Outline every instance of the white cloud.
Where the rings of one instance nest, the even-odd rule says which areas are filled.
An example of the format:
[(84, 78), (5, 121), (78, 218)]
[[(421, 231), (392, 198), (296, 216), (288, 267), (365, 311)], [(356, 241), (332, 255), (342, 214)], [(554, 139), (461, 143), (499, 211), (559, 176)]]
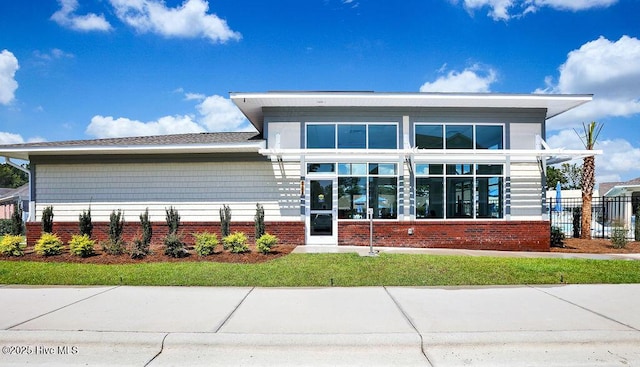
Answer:
[(213, 42), (223, 43), (229, 40), (237, 40), (241, 38), (240, 33), (231, 30), (225, 21), (214, 14), (207, 14), (210, 5), (204, 0), (185, 0), (180, 7), (168, 8), (162, 1), (156, 0), (110, 0), (118, 18), (141, 33), (150, 32), (160, 34), (166, 37), (191, 38), (200, 37), (209, 39)]
[(570, 52), (564, 64), (560, 66), (558, 82), (554, 84), (552, 77), (546, 77), (547, 88), (535, 92), (594, 94), (594, 101), (550, 120), (547, 127), (552, 130), (580, 126), (582, 122), (596, 121), (608, 117), (616, 117), (629, 116), (640, 113), (640, 62), (640, 39), (624, 36), (614, 43), (603, 37), (583, 45), (578, 49)]
[(186, 93), (186, 100), (197, 100), (202, 101), (195, 106), (198, 112), (197, 116), (186, 115), (182, 116), (165, 116), (155, 121), (143, 122), (122, 117), (115, 119), (110, 116), (95, 115), (86, 129), (86, 134), (99, 138), (108, 138), (132, 136), (143, 136), (190, 133), (232, 131), (256, 131), (248, 122), (244, 116), (230, 100), (218, 95), (206, 96), (194, 93)]
[[(439, 77), (433, 82), (425, 82), (420, 88), (420, 92), (455, 92), (484, 93), (489, 92), (491, 84), (497, 81), (497, 75), (496, 71), (490, 68), (484, 68), (478, 65), (473, 66), (465, 69), (461, 72), (455, 71), (450, 71), (444, 76)], [(441, 67), (440, 72), (444, 72)]]
[(25, 142), (21, 135), (12, 133), (4, 132), (0, 132), (0, 144), (4, 145), (7, 144), (21, 144)]
[[(463, 5), (468, 12), (472, 13), (477, 10), (489, 7), (488, 16), (497, 21), (500, 20), (506, 21), (512, 18), (517, 18), (536, 11), (544, 7), (548, 7), (556, 10), (567, 11), (580, 11), (595, 8), (607, 7), (617, 3), (618, 0), (463, 0)], [(459, 2), (456, 0), (451, 0), (455, 5)]]
[(13, 54), (13, 53), (5, 49), (0, 54), (0, 104), (7, 105), (13, 101), (15, 97), (15, 92), (18, 87), (18, 83), (15, 79), (15, 74), (19, 67), (18, 59)]
[(93, 13), (89, 13), (84, 15), (78, 15), (74, 13), (78, 9), (79, 5), (77, 0), (58, 0), (61, 7), (61, 9), (54, 13), (51, 17), (52, 20), (64, 27), (79, 31), (108, 31), (112, 28), (108, 21), (105, 19), (104, 15), (97, 15)]
[[(628, 180), (635, 177), (635, 172), (640, 171), (640, 148), (633, 146), (628, 140), (618, 138), (603, 140), (598, 142), (595, 149), (602, 150), (604, 154), (596, 156), (596, 179), (597, 183)], [(578, 149), (585, 149), (583, 144), (575, 131), (567, 129), (558, 132), (554, 135), (547, 138), (547, 143), (553, 148)], [(573, 161), (578, 164), (582, 164), (582, 159)]]

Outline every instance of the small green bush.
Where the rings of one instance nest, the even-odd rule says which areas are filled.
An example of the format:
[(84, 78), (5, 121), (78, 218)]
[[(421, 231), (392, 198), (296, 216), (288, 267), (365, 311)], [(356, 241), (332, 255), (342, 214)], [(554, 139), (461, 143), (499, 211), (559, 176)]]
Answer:
[(11, 230), (9, 233), (12, 235), (20, 236), (20, 235), (24, 234), (24, 225), (22, 217), (23, 213), (21, 206), (17, 204), (14, 204), (14, 208), (13, 212), (11, 216)]
[(235, 232), (223, 238), (223, 245), (224, 249), (228, 250), (233, 253), (244, 253), (249, 251), (247, 243), (248, 242), (247, 238), (245, 234), (241, 232)]
[(635, 216), (635, 221), (634, 240), (636, 241), (640, 241), (640, 205), (639, 205), (636, 211)]
[(223, 207), (219, 209), (221, 228), (221, 233), (223, 238), (229, 236), (230, 232), (231, 210), (229, 206), (225, 205), (223, 205)]
[(90, 238), (86, 233), (81, 235), (73, 235), (69, 243), (69, 247), (70, 253), (76, 256), (84, 257), (88, 257), (94, 254), (95, 241)]
[(199, 233), (194, 233), (193, 235), (195, 238), (195, 249), (196, 253), (200, 256), (207, 256), (213, 254), (215, 250), (219, 243), (216, 233), (204, 232)]
[(623, 222), (619, 220), (615, 220), (612, 224), (611, 241), (614, 248), (618, 249), (625, 248), (628, 243), (627, 237), (627, 229)]
[(169, 230), (168, 231), (169, 234), (177, 234), (180, 224), (180, 217), (177, 210), (172, 206), (168, 209), (165, 209), (166, 213), (166, 222), (168, 226)]
[(100, 245), (104, 252), (110, 255), (121, 255), (125, 253), (126, 251), (126, 245), (124, 241), (120, 240), (119, 239), (116, 243), (110, 240), (105, 240), (107, 241), (102, 241), (101, 240)]
[(272, 247), (276, 246), (278, 242), (278, 238), (275, 236), (268, 233), (266, 233), (260, 237), (256, 242), (256, 247), (259, 252), (265, 254), (269, 253), (271, 251)]
[(63, 244), (59, 237), (55, 234), (44, 232), (38, 240), (35, 245), (34, 249), (37, 254), (47, 256), (58, 255), (62, 253)]
[(23, 243), (23, 237), (19, 235), (5, 235), (0, 242), (0, 254), (4, 256), (24, 256), (24, 250), (26, 247), (26, 243)]
[(114, 209), (110, 215), (109, 230), (109, 238), (112, 244), (117, 244), (121, 242), (121, 238), (124, 227), (124, 214), (119, 208), (116, 213)]
[(150, 253), (149, 243), (145, 242), (143, 237), (136, 237), (132, 242), (130, 253), (130, 257), (133, 259), (141, 259), (145, 257)]
[(264, 219), (265, 215), (263, 206), (257, 202), (256, 207), (256, 213), (254, 217), (255, 234), (255, 238), (258, 239), (264, 235), (265, 233), (265, 226)]
[(42, 218), (41, 222), (42, 228), (42, 232), (47, 233), (52, 233), (53, 231), (53, 219), (54, 215), (53, 212), (53, 208), (52, 206), (48, 206), (43, 209), (42, 214)]
[(554, 247), (564, 247), (564, 242), (565, 236), (561, 229), (562, 228), (556, 227), (558, 226), (553, 226), (551, 229), (551, 234), (550, 232), (551, 240), (551, 246)]
[(144, 213), (140, 215), (140, 220), (143, 233), (142, 236), (142, 240), (147, 247), (150, 245), (152, 237), (152, 226), (149, 217), (149, 212), (148, 208), (146, 208)]
[(10, 219), (0, 219), (0, 235), (11, 233), (12, 227), (12, 220)]
[(164, 238), (165, 252), (164, 250), (165, 255), (170, 256), (176, 258), (180, 258), (188, 256), (188, 252), (184, 243), (182, 240), (181, 236), (176, 233), (170, 233)]
[(80, 234), (85, 235), (85, 234), (89, 237), (93, 236), (92, 235), (93, 227), (91, 215), (91, 208), (89, 208), (88, 211), (83, 211), (79, 216), (79, 226)]

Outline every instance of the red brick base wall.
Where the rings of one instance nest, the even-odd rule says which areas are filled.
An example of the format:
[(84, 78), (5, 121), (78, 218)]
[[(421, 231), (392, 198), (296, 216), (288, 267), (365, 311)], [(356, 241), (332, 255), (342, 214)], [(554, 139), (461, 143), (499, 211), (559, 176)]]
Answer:
[[(416, 221), (412, 222), (374, 222), (373, 229), (373, 246), (390, 247), (445, 248), (520, 251), (550, 251), (550, 227), (548, 221), (471, 221), (467, 222), (455, 221)], [(370, 233), (369, 222), (338, 222), (339, 245), (349, 245), (368, 246)], [(409, 229), (413, 229), (413, 235), (409, 234)]]
[[(291, 245), (300, 245), (305, 243), (304, 222), (265, 222), (265, 231), (277, 236), (280, 244)], [(205, 231), (216, 233), (220, 239), (220, 222), (182, 222), (178, 231), (183, 232), (185, 244), (193, 245), (194, 241), (192, 233)], [(65, 244), (69, 241), (72, 235), (79, 234), (79, 224), (75, 222), (54, 222), (53, 230)], [(255, 243), (255, 230), (253, 222), (231, 222), (230, 228), (231, 232), (245, 232), (250, 243)], [(41, 222), (26, 222), (27, 244), (34, 245), (41, 234)], [(109, 222), (93, 222), (94, 228), (92, 234), (92, 238), (97, 241), (103, 241), (108, 239)], [(137, 236), (141, 236), (142, 230), (139, 222), (125, 223), (123, 234), (123, 239), (128, 242)], [(161, 243), (168, 230), (166, 222), (153, 222), (152, 227), (152, 243)]]

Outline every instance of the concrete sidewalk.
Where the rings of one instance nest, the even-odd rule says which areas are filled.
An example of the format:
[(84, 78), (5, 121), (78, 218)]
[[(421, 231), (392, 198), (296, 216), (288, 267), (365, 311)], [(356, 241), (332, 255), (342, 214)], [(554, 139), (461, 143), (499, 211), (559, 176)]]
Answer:
[(461, 365), (484, 366), (616, 366), (640, 365), (640, 285), (565, 285), (561, 286), (469, 287), (257, 288), (155, 287), (48, 287), (0, 286), (0, 365), (44, 364), (49, 365), (130, 365), (137, 366), (190, 365), (251, 366), (270, 365), (457, 366)]

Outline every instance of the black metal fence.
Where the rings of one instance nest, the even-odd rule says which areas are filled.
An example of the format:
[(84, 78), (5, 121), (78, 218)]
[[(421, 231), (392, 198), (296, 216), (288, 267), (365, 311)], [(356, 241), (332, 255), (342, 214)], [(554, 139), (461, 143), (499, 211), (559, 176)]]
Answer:
[[(592, 201), (592, 213), (591, 230), (592, 238), (611, 238), (612, 229), (621, 227), (626, 229), (627, 239), (634, 239), (636, 220), (635, 212), (640, 204), (636, 198), (626, 197), (594, 197)], [(550, 217), (551, 225), (560, 228), (566, 237), (579, 237), (580, 233), (582, 200), (581, 198), (562, 198), (560, 201), (555, 198), (547, 198)]]

